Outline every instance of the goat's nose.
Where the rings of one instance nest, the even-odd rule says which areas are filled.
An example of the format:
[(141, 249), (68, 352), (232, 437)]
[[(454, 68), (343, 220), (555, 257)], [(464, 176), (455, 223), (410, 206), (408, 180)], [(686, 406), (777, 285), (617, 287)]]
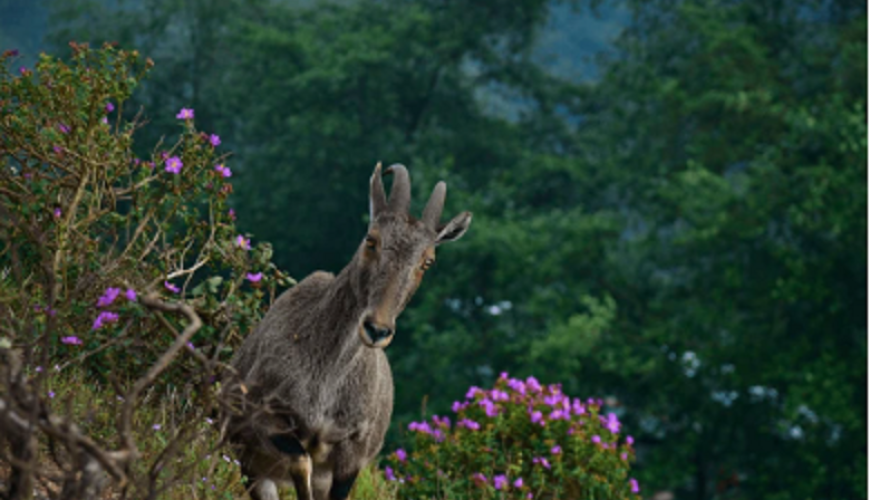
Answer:
[(377, 343), (381, 340), (391, 337), (393, 333), (392, 329), (379, 326), (369, 321), (365, 321), (363, 326), (367, 335), (373, 344)]

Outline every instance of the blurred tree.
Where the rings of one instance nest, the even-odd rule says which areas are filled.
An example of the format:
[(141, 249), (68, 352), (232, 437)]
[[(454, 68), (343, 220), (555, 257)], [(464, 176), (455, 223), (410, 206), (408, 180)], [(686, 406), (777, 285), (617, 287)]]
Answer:
[[(634, 23), (619, 42), (620, 54), (603, 64), (603, 77), (564, 102), (578, 122), (575, 143), (526, 157), (519, 167), (493, 177), (469, 243), (456, 249), (468, 267), (449, 264), (457, 279), (430, 287), (412, 316), (413, 342), (397, 360), (405, 382), (433, 394), (429, 404), (438, 412), (448, 406), (447, 389), (491, 380), (501, 368), (563, 382), (570, 393), (613, 395), (615, 412), (625, 409), (628, 427), (641, 433), (641, 474), (648, 491), (669, 488), (681, 497), (846, 498), (866, 496), (866, 99), (866, 7), (847, 2), (776, 2), (661, 1), (633, 3)], [(449, 381), (447, 387), (424, 385), (433, 372)]]
[[(155, 60), (159, 68), (144, 81), (124, 111), (129, 119), (144, 107), (147, 111), (146, 119), (155, 125), (142, 129), (139, 144), (154, 145), (161, 139), (155, 130), (170, 130), (179, 122), (174, 116), (181, 107), (194, 108), (198, 127), (205, 131), (217, 131), (230, 117), (224, 105), (227, 93), (231, 91), (225, 82), (233, 63), (230, 36), (240, 20), (247, 16), (257, 15), (267, 4), (267, 0), (144, 0), (140, 1), (80, 0), (48, 0), (50, 27), (46, 37), (49, 48), (58, 53), (66, 53), (68, 41), (89, 42), (95, 46), (107, 42), (117, 42), (121, 47), (134, 49)], [(143, 155), (151, 151), (138, 151)]]
[[(560, 90), (553, 80), (527, 62), (533, 31), (545, 17), (548, 3), (537, 0), (521, 2), (360, 2), (347, 6), (321, 5), (313, 9), (274, 6), (263, 17), (246, 22), (233, 41), (238, 60), (228, 85), (236, 91), (229, 103), (236, 116), (234, 133), (242, 145), (243, 169), (238, 185), (240, 220), (282, 249), (285, 266), (300, 275), (314, 269), (340, 270), (364, 235), (363, 218), (367, 213), (368, 179), (376, 161), (408, 163), (415, 186), (415, 206), (420, 210), (438, 178), (448, 178), (452, 192), (479, 190), (497, 170), (513, 168), (527, 144), (517, 124), (483, 108), (478, 97), (512, 91), (541, 102)], [(458, 206), (456, 197), (448, 196), (448, 210)]]

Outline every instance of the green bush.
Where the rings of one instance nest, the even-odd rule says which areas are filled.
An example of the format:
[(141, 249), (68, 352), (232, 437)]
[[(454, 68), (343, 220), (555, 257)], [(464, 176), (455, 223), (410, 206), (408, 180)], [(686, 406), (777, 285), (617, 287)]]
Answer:
[[(81, 473), (85, 457), (116, 479), (110, 488), (130, 498), (154, 497), (155, 491), (174, 491), (171, 496), (236, 498), (241, 489), (237, 466), (219, 451), (219, 438), (210, 416), (218, 405), (216, 381), (233, 344), (255, 324), (281, 287), (293, 282), (272, 263), (269, 244), (252, 245), (248, 235), (239, 234), (227, 198), (232, 193), (231, 172), (217, 135), (196, 130), (193, 110), (183, 108), (177, 114), (179, 134), (154, 146), (134, 144), (135, 133), (143, 126), (142, 113), (124, 109), (129, 96), (153, 64), (136, 53), (105, 45), (100, 51), (73, 43), (70, 63), (42, 55), (35, 68), (12, 68), (17, 54), (11, 50), (0, 55), (0, 319), (0, 405), (0, 469), (13, 468), (9, 487), (30, 490), (37, 483), (51, 489), (103, 489), (95, 475)], [(32, 464), (16, 470), (6, 459), (6, 440), (14, 459)]]
[(454, 402), (455, 423), (448, 417), (433, 416), (430, 421), (410, 423), (409, 428), (414, 434), (414, 451), (397, 450), (388, 456), (384, 477), (399, 484), (397, 498), (404, 499), (452, 498), (485, 499), (573, 499), (577, 498), (636, 499), (639, 488), (637, 481), (628, 477), (630, 461), (634, 459), (633, 438), (627, 435), (620, 443), (621, 424), (614, 413), (600, 414), (601, 401), (573, 399), (562, 393), (559, 385), (542, 386), (533, 376), (523, 381), (502, 374), (491, 391), (473, 387), (466, 393), (466, 402)]
[(183, 109), (178, 113), (179, 133), (176, 141), (158, 144), (142, 159), (134, 153), (134, 133), (143, 126), (141, 115), (125, 110), (125, 102), (153, 64), (136, 54), (107, 45), (98, 51), (72, 42), (73, 55), (69, 64), (42, 54), (35, 68), (10, 68), (16, 54), (9, 50), (0, 57), (0, 231), (5, 246), (0, 250), (0, 300), (4, 317), (13, 318), (5, 342), (25, 343), (50, 336), (39, 356), (64, 358), (87, 353), (90, 373), (124, 379), (147, 367), (174, 339), (179, 323), (173, 318), (147, 314), (139, 299), (144, 293), (190, 303), (204, 323), (191, 344), (216, 346), (218, 358), (230, 354), (229, 344), (253, 326), (278, 286), (293, 282), (272, 264), (269, 244), (250, 245), (250, 239), (237, 233), (226, 197), (232, 192), (231, 174), (217, 135), (196, 131), (193, 110)]

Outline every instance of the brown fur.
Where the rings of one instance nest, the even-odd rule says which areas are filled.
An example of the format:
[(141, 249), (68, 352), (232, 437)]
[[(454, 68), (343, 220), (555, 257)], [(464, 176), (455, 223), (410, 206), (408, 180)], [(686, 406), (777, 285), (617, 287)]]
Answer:
[(388, 205), (383, 190), (379, 163), (371, 180), (369, 230), (349, 264), (338, 275), (317, 271), (280, 296), (252, 334), (247, 337), (232, 362), (245, 388), (233, 384), (229, 392), (238, 396), (245, 392), (239, 413), (230, 420), (230, 438), (237, 447), (244, 472), (252, 481), (251, 496), (256, 500), (279, 500), (274, 483), (293, 482), (300, 500), (344, 499), (358, 472), (375, 458), (381, 448), (390, 420), (393, 403), (393, 379), (384, 350), (395, 333), (380, 337), (368, 334), (395, 331), (395, 321), (420, 284), (426, 267), (434, 258), (436, 245), (459, 238), (470, 224), (471, 214), (465, 211), (443, 226), (438, 223), (445, 193), (443, 182), (436, 187), (421, 221), (407, 214), (411, 186), (405, 168), (397, 164), (386, 171), (396, 174)]

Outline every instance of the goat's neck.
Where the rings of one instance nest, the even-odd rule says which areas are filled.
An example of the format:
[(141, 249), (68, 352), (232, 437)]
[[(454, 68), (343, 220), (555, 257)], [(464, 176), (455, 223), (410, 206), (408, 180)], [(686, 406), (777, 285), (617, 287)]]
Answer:
[(362, 316), (366, 308), (364, 297), (360, 297), (360, 291), (354, 285), (354, 268), (355, 262), (351, 262), (344, 270), (332, 280), (322, 303), (321, 316), (324, 329), (321, 333), (321, 353), (325, 372), (341, 377), (354, 359), (365, 348), (359, 336), (358, 330)]

